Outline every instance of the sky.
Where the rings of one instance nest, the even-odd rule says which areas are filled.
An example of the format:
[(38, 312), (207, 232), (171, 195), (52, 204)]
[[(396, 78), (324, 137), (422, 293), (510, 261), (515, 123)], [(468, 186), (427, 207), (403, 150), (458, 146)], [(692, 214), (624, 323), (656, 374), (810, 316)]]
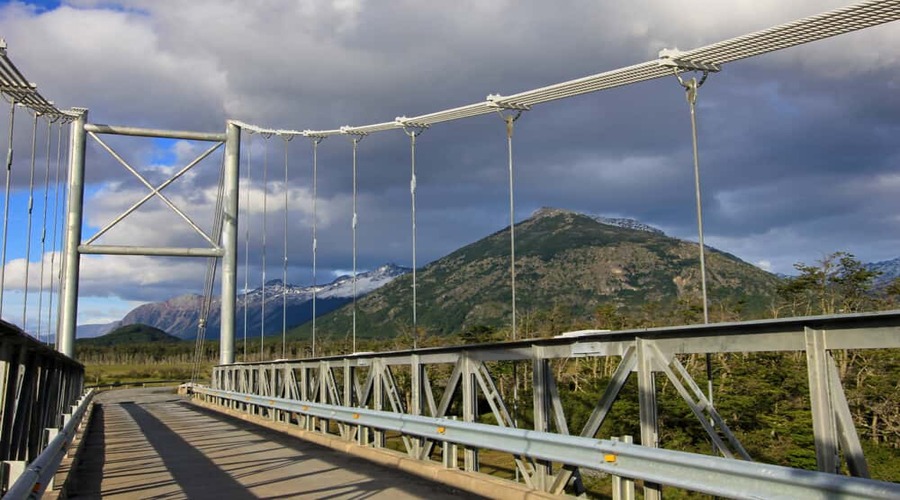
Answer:
[[(655, 59), (662, 48), (690, 49), (849, 4), (846, 0), (710, 0), (421, 2), (341, 0), (279, 2), (196, 0), (190, 2), (73, 0), (56, 2), (0, 2), (0, 31), (13, 61), (59, 108), (88, 107), (89, 122), (221, 133), (228, 118), (277, 129), (324, 129), (389, 121), (481, 101), (489, 94), (508, 94)], [(773, 272), (790, 273), (795, 262), (810, 263), (840, 249), (871, 263), (900, 257), (900, 63), (900, 22), (725, 65), (700, 88), (697, 110), (706, 243)], [(543, 206), (638, 219), (679, 238), (696, 240), (690, 121), (683, 90), (673, 77), (535, 106), (516, 122), (514, 141), (516, 221)], [(422, 265), (508, 225), (506, 129), (498, 116), (489, 115), (432, 126), (417, 139), (418, 263)], [(312, 148), (309, 138), (243, 136), (239, 288), (260, 286), (265, 261), (266, 279), (282, 278), (286, 243), (288, 282), (311, 284)], [(409, 139), (399, 130), (366, 136), (358, 150), (358, 269), (370, 269), (387, 262), (411, 266)], [(84, 256), (78, 322), (97, 323), (116, 320), (136, 305), (203, 290), (205, 260)], [(37, 303), (48, 304), (53, 238), (47, 236), (42, 260), (39, 233), (31, 238), (28, 307), (23, 306), (32, 118), (19, 109), (14, 130), (11, 208), (3, 318), (37, 329)], [(318, 277), (323, 282), (351, 269), (351, 146), (348, 137), (330, 137), (319, 145), (318, 204)], [(105, 226), (149, 191), (93, 140), (88, 139), (85, 237)], [(98, 240), (98, 244), (204, 246), (204, 241), (160, 201), (154, 198)], [(101, 137), (152, 184), (157, 186), (210, 146), (201, 142)], [(163, 191), (204, 230), (211, 231), (222, 148)], [(62, 210), (53, 195), (58, 127), (51, 124), (48, 164), (46, 122), (38, 121), (33, 232), (40, 233), (46, 172), (50, 171), (49, 225)], [(0, 141), (8, 134), (8, 111), (0, 108)], [(38, 275), (44, 261), (44, 287)]]

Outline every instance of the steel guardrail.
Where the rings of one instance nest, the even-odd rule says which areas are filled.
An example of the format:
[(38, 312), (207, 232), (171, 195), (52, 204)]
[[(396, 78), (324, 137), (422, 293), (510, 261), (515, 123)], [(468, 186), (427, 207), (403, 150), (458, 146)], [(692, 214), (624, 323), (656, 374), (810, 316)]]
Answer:
[(3, 496), (3, 500), (12, 500), (40, 498), (56, 473), (62, 460), (69, 448), (87, 410), (90, 406), (95, 392), (94, 388), (90, 389), (82, 397), (76, 409), (58, 434), (48, 444), (42, 453), (27, 466), (25, 470)]
[(618, 476), (642, 480), (718, 496), (752, 499), (844, 498), (893, 499), (900, 498), (900, 484), (843, 476), (762, 463), (737, 460), (637, 445), (620, 442), (453, 420), (261, 396), (194, 386), (193, 392), (273, 409), (401, 433), (433, 440), (510, 453), (604, 472)]

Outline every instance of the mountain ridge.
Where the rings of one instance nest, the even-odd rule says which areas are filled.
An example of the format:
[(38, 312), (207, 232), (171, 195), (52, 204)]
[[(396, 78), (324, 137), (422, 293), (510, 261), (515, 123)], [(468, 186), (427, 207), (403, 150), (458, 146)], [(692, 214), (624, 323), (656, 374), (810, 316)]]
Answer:
[(160, 329), (148, 325), (140, 324), (132, 324), (119, 327), (108, 333), (98, 337), (79, 339), (75, 340), (79, 346), (101, 346), (106, 347), (127, 344), (133, 344), (154, 343), (158, 342), (167, 343), (172, 343), (181, 342), (181, 339), (171, 335)]
[[(283, 293), (287, 293), (287, 324), (289, 329), (312, 319), (312, 295), (315, 287), (317, 313), (324, 314), (353, 300), (352, 276), (342, 275), (329, 283), (312, 286), (285, 285), (280, 279), (269, 280), (262, 286), (238, 295), (236, 302), (236, 329), (244, 330), (245, 307), (247, 312), (247, 331), (260, 332), (263, 323), (262, 306), (265, 293), (266, 314), (265, 318), (266, 334), (281, 332), (283, 323)], [(136, 324), (143, 324), (161, 329), (181, 339), (188, 339), (196, 336), (203, 296), (196, 294), (182, 294), (163, 301), (140, 305), (127, 313), (121, 320), (104, 325), (91, 325), (89, 332), (107, 334), (116, 328)], [(408, 268), (389, 263), (357, 275), (357, 296), (361, 297), (398, 277), (409, 272)], [(207, 338), (218, 339), (220, 327), (220, 299), (214, 296), (210, 309), (210, 315), (207, 321)]]
[[(516, 224), (517, 311), (524, 322), (529, 315), (559, 307), (567, 308), (576, 316), (588, 318), (600, 304), (611, 303), (616, 308), (639, 309), (649, 302), (673, 308), (679, 300), (699, 302), (700, 290), (699, 267), (696, 244), (667, 236), (662, 231), (602, 222), (593, 216), (567, 210), (546, 208), (537, 211), (529, 218)], [(510, 313), (509, 256), (509, 231), (507, 227), (424, 266), (418, 273), (418, 325), (431, 333), (441, 335), (456, 333), (475, 326), (503, 327)], [(760, 314), (770, 305), (779, 278), (728, 253), (709, 247), (707, 253), (710, 302), (731, 303)], [(357, 331), (366, 336), (390, 336), (411, 328), (410, 278), (402, 277), (357, 302)], [(350, 308), (344, 307), (319, 319), (317, 323), (324, 333), (343, 336), (349, 329)], [(300, 327), (295, 334), (305, 336), (309, 327)]]

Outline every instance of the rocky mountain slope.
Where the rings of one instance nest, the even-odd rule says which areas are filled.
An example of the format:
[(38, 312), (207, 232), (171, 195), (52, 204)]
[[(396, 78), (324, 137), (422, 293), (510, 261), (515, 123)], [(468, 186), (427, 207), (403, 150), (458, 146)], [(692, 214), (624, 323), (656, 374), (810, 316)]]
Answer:
[[(516, 225), (517, 261), (517, 309), (520, 317), (560, 305), (587, 318), (599, 304), (609, 303), (635, 310), (650, 301), (670, 308), (680, 299), (700, 297), (700, 277), (696, 244), (669, 237), (649, 226), (615, 223), (565, 210), (541, 209), (530, 218)], [(418, 274), (418, 315), (420, 327), (432, 334), (452, 334), (475, 325), (502, 326), (507, 325), (510, 312), (509, 235), (507, 228), (464, 247), (424, 267)], [(742, 302), (745, 310), (762, 312), (771, 301), (778, 278), (729, 254), (710, 249), (707, 255), (710, 302)], [(404, 276), (358, 301), (357, 331), (360, 336), (391, 336), (411, 325), (411, 276)], [(317, 323), (323, 333), (342, 337), (350, 330), (351, 310), (346, 306), (320, 319)], [(295, 334), (302, 336), (308, 334), (308, 327), (301, 327)]]
[(876, 289), (881, 289), (900, 277), (900, 257), (890, 260), (866, 264), (865, 267), (869, 270), (881, 273), (880, 275), (875, 278), (874, 284)]
[[(283, 301), (286, 294), (287, 301), (286, 315), (288, 329), (311, 320), (313, 288), (284, 284), (279, 280), (270, 280), (262, 287), (250, 291), (237, 297), (236, 327), (239, 336), (244, 331), (245, 308), (247, 331), (257, 336), (265, 323), (265, 333), (281, 332), (283, 324)], [(165, 331), (172, 335), (184, 339), (196, 337), (200, 310), (203, 302), (203, 297), (194, 293), (173, 298), (166, 301), (141, 305), (131, 311), (120, 321), (106, 326), (111, 330), (121, 326), (140, 324), (148, 325)], [(332, 311), (352, 300), (352, 276), (341, 276), (332, 282), (317, 287), (316, 310), (319, 315)], [(357, 278), (357, 296), (362, 296), (409, 272), (408, 268), (387, 264), (369, 272), (359, 274)], [(207, 338), (218, 338), (220, 326), (220, 303), (217, 297), (212, 302), (207, 329)]]

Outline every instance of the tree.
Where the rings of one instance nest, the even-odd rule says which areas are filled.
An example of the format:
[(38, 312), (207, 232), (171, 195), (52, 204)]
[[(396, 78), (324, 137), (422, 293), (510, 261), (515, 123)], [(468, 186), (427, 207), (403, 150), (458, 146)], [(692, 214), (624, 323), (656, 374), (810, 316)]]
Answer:
[(885, 288), (884, 292), (887, 297), (888, 303), (891, 307), (895, 307), (897, 303), (900, 298), (900, 277), (893, 279)]
[(873, 280), (881, 273), (867, 269), (851, 253), (839, 251), (826, 256), (814, 265), (810, 265), (800, 262), (794, 265), (800, 275), (789, 279), (778, 287), (777, 292), (782, 309), (787, 309), (791, 315), (830, 314), (856, 312), (871, 309), (875, 303), (871, 294)]
[(594, 320), (597, 329), (620, 330), (626, 328), (628, 320), (619, 310), (619, 308), (614, 303), (603, 303), (595, 308)]

